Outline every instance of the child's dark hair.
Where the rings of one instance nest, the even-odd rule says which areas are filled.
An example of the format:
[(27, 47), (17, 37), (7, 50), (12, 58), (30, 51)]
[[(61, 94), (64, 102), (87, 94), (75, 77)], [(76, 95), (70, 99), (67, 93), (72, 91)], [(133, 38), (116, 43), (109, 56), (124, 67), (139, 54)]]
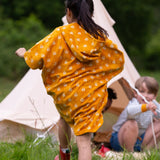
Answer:
[(66, 0), (65, 2), (66, 8), (68, 8), (72, 11), (74, 18), (78, 19), (77, 20), (77, 23), (81, 26), (90, 34), (97, 39), (99, 37), (105, 39), (106, 35), (107, 37), (108, 35), (107, 31), (95, 23), (92, 18), (93, 13), (94, 9), (94, 5), (92, 0)]
[(111, 99), (117, 99), (117, 95), (115, 91), (111, 88), (107, 88), (108, 94), (108, 99), (109, 99), (113, 100)]

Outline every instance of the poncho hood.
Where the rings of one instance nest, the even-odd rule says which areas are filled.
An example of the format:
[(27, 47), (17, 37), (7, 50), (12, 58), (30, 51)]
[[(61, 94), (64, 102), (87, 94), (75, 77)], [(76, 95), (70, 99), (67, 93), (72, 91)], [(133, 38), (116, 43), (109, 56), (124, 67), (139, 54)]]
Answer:
[(81, 61), (88, 61), (97, 59), (100, 55), (101, 51), (100, 53), (101, 48), (105, 45), (105, 41), (104, 41), (97, 39), (96, 39), (84, 30), (81, 26), (76, 23), (72, 23), (68, 25), (62, 27), (62, 33), (64, 37), (65, 41), (74, 55)]

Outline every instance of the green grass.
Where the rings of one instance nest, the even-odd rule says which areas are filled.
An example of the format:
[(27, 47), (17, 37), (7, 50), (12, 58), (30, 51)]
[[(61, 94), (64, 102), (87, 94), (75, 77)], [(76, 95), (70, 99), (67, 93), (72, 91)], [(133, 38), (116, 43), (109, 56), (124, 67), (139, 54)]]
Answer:
[[(22, 142), (20, 141), (13, 144), (11, 143), (5, 143), (0, 142), (0, 160), (54, 160), (54, 158), (59, 152), (59, 146), (57, 142), (54, 142), (53, 144), (51, 137), (47, 137), (37, 145), (35, 145), (33, 144), (34, 138), (31, 136), (26, 136), (26, 138), (25, 142)], [(134, 159), (141, 160), (159, 160), (160, 158), (159, 150), (150, 150), (150, 154), (149, 152), (145, 152), (146, 154), (146, 156), (141, 156), (141, 158), (135, 158), (133, 155), (133, 154), (125, 152), (122, 153), (121, 160), (136, 160)], [(77, 147), (75, 143), (72, 144), (72, 149), (71, 160), (78, 160), (78, 151)], [(118, 158), (113, 158), (109, 157), (101, 158), (101, 157), (94, 154), (92, 156), (92, 160), (109, 160), (120, 159)], [(93, 150), (93, 154), (95, 150), (95, 148), (94, 147)]]
[(11, 143), (0, 143), (0, 160), (54, 160), (54, 158), (53, 157), (58, 154), (58, 144), (54, 144), (54, 145), (50, 142), (52, 142), (50, 137), (47, 138), (38, 145), (33, 145), (33, 143), (34, 139), (30, 136), (27, 136), (25, 142), (20, 142), (20, 141), (13, 144)]

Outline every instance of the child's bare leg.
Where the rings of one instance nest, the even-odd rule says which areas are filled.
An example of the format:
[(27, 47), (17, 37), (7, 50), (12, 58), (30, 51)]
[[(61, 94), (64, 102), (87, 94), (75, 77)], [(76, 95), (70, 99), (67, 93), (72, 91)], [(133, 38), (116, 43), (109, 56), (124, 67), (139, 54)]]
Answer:
[(156, 139), (156, 143), (159, 143), (160, 141), (160, 127), (159, 123), (160, 125), (160, 120), (155, 120), (157, 121), (154, 121), (153, 125), (154, 131), (152, 130), (152, 126), (150, 125), (146, 131), (142, 145), (143, 148), (148, 149), (155, 147), (155, 142), (153, 136), (153, 132), (154, 132)]
[(71, 129), (69, 125), (67, 124), (63, 118), (60, 118), (59, 123), (59, 127), (58, 132), (60, 144), (61, 148), (69, 148), (70, 147), (69, 144), (70, 146), (71, 133)]
[(134, 150), (134, 146), (136, 142), (138, 135), (138, 129), (137, 122), (133, 120), (128, 120), (127, 122), (123, 124), (123, 125), (120, 129), (119, 133), (118, 134), (118, 138), (121, 146), (125, 148), (126, 150), (130, 152), (130, 151), (133, 152)]
[(92, 159), (91, 146), (91, 133), (89, 133), (79, 136), (76, 137), (78, 149), (79, 151), (78, 160), (90, 160)]

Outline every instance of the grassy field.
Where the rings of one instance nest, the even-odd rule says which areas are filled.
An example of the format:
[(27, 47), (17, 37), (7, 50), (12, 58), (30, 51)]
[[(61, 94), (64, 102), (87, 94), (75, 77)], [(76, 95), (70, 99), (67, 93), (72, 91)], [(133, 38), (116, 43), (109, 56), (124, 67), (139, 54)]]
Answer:
[[(25, 142), (20, 142), (20, 141), (13, 144), (11, 143), (0, 143), (0, 160), (54, 160), (54, 157), (59, 153), (58, 149), (59, 149), (58, 143), (56, 142), (52, 143), (52, 141), (50, 137), (48, 137), (42, 141), (42, 142), (37, 145), (33, 144), (34, 139), (32, 137), (28, 136), (27, 135)], [(133, 153), (133, 154), (125, 152), (117, 153), (111, 156), (108, 155), (107, 157), (103, 158), (94, 154), (95, 148), (93, 148), (93, 151), (92, 160), (138, 160), (159, 160), (160, 158), (159, 150), (152, 150), (141, 153)], [(78, 152), (76, 144), (72, 144), (72, 149), (71, 160), (78, 160)]]

